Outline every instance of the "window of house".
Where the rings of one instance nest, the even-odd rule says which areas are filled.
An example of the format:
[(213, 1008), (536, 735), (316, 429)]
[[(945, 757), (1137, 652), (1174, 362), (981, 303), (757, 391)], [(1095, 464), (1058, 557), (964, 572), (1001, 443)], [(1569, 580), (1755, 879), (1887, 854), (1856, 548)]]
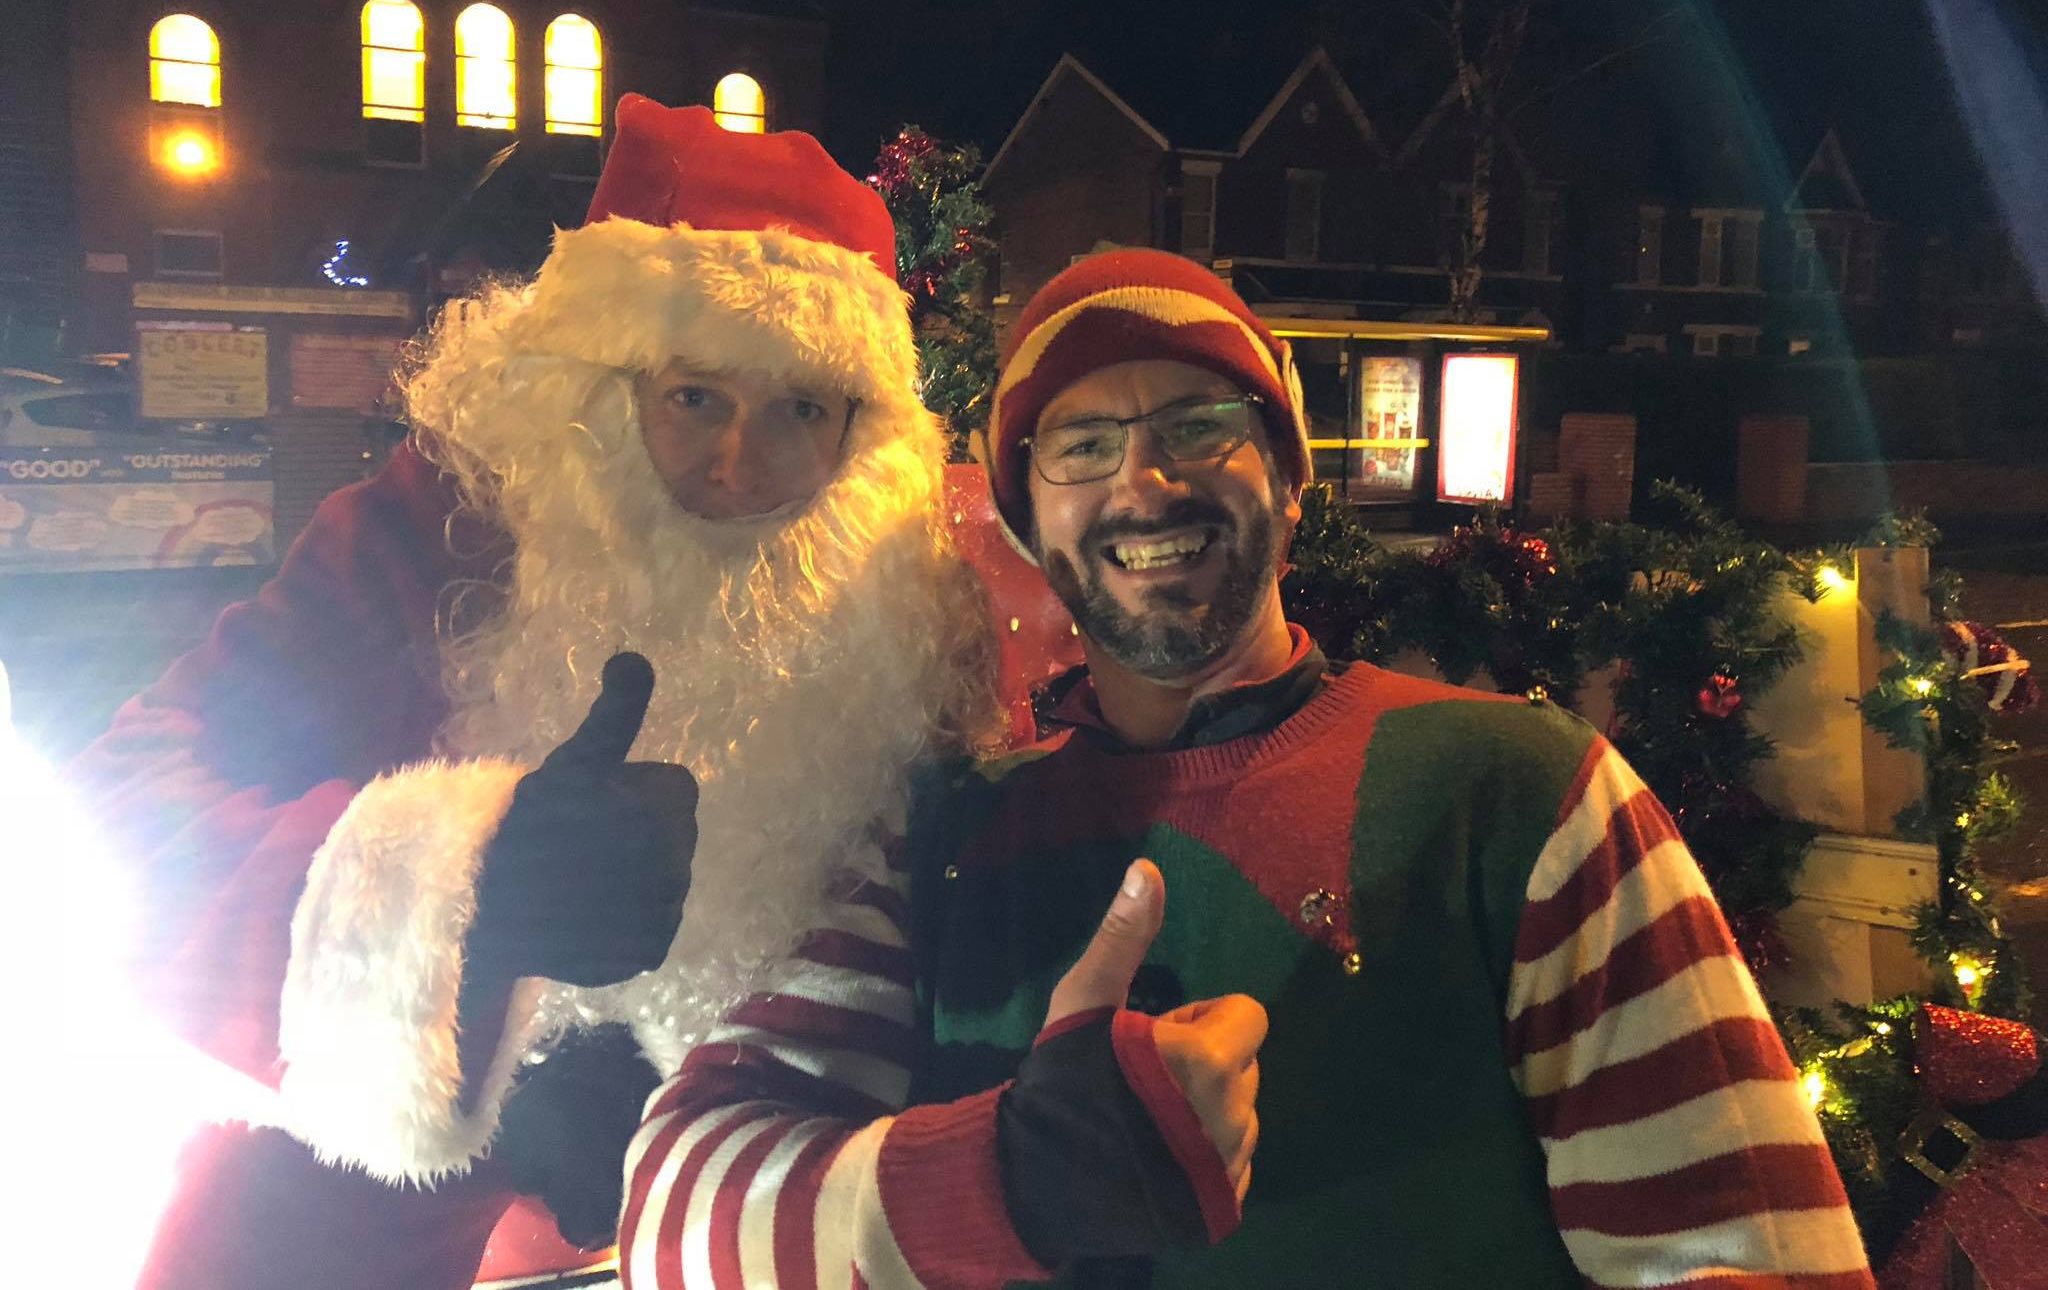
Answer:
[(1880, 235), (1876, 229), (1866, 228), (1855, 235), (1850, 253), (1849, 276), (1849, 293), (1858, 300), (1870, 300), (1876, 295), (1877, 264)]
[(150, 69), (150, 95), (153, 102), (183, 104), (201, 107), (221, 106), (221, 62), (219, 42), (211, 26), (196, 16), (179, 13), (165, 16), (152, 27), (148, 42)]
[(1698, 357), (1754, 357), (1761, 329), (1753, 326), (1727, 325), (1688, 325), (1683, 329), (1693, 340), (1692, 353)]
[(1284, 258), (1291, 261), (1314, 261), (1318, 259), (1322, 213), (1322, 196), (1326, 175), (1319, 171), (1290, 169), (1287, 173), (1287, 199)]
[(1788, 356), (1799, 356), (1811, 352), (1813, 348), (1812, 338), (1807, 336), (1792, 336), (1788, 338), (1787, 347)]
[(1552, 273), (1553, 246), (1556, 230), (1557, 194), (1549, 191), (1533, 190), (1525, 193), (1524, 224), (1523, 271), (1529, 275), (1546, 276)]
[(1702, 286), (1719, 285), (1722, 271), (1723, 221), (1717, 216), (1703, 216), (1700, 220), (1700, 244), (1698, 262), (1698, 284)]
[(1180, 228), (1180, 247), (1183, 254), (1206, 266), (1214, 258), (1216, 193), (1220, 163), (1205, 161), (1183, 161)]
[(548, 133), (597, 137), (602, 134), (602, 43), (597, 27), (579, 14), (567, 13), (552, 20), (544, 34), (544, 76), (545, 128)]
[(425, 120), (424, 70), (425, 66), (424, 23), (419, 9), (409, 0), (368, 0), (361, 12), (362, 70), (362, 111), (365, 118), (417, 123)]
[(1794, 252), (1792, 270), (1792, 289), (1798, 292), (1812, 292), (1819, 289), (1820, 273), (1815, 230), (1809, 226), (1799, 226), (1794, 233)]
[(212, 280), (219, 280), (222, 275), (223, 251), (222, 235), (218, 231), (160, 230), (155, 233), (156, 273), (157, 277)]
[(1761, 212), (1733, 211), (1695, 211), (1700, 224), (1700, 244), (1698, 285), (1707, 288), (1753, 289), (1756, 285)]
[(765, 95), (760, 83), (746, 73), (734, 72), (721, 79), (715, 87), (713, 107), (717, 123), (727, 130), (745, 133), (764, 133), (766, 125)]
[(461, 126), (502, 130), (514, 129), (517, 120), (515, 42), (513, 22), (503, 11), (485, 2), (469, 6), (458, 16), (455, 26), (457, 122)]
[(1656, 333), (1628, 333), (1617, 348), (1620, 353), (1648, 353), (1663, 354), (1667, 352), (1668, 343), (1666, 335)]
[(1757, 285), (1759, 247), (1760, 217), (1735, 216), (1728, 220), (1725, 234), (1724, 275), (1722, 285), (1743, 289), (1754, 289)]
[(1849, 267), (1849, 237), (1840, 229), (1808, 226), (1796, 229), (1793, 280), (1794, 289), (1803, 292), (1825, 292), (1841, 290), (1846, 283)]
[(1663, 255), (1662, 236), (1665, 214), (1662, 207), (1644, 206), (1639, 209), (1636, 245), (1634, 253), (1633, 280), (1638, 285), (1655, 286), (1660, 284)]

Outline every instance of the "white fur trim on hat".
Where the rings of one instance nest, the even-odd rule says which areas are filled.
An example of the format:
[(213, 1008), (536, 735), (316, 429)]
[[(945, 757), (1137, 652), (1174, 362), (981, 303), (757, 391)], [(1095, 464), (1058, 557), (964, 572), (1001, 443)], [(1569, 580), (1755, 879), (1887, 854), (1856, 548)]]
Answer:
[(520, 1058), (526, 1050), (537, 982), (521, 982), (503, 1034), (470, 1109), (460, 1106), (463, 1083), (457, 1048), (457, 1005), (464, 939), (474, 914), (477, 868), (508, 807), (523, 767), (495, 760), (423, 763), (377, 778), (356, 795), (316, 854), (292, 924), (291, 954), (281, 1003), (280, 1048), (286, 1067), (280, 1089), (280, 1122), (325, 1161), (356, 1166), (385, 1182), (427, 1184), (468, 1169), (487, 1149)]
[(620, 368), (656, 371), (678, 356), (710, 368), (828, 376), (855, 398), (914, 397), (917, 366), (906, 298), (890, 277), (865, 254), (775, 228), (759, 231), (696, 230), (685, 224), (663, 228), (616, 217), (557, 234), (553, 250), (526, 294), (526, 306), (506, 330), (514, 351), (565, 356)]

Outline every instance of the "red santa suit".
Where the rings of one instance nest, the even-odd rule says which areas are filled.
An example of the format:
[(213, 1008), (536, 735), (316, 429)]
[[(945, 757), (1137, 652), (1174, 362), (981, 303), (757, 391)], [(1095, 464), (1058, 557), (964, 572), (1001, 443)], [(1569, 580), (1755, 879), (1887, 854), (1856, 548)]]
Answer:
[[(907, 798), (908, 764), (967, 728), (987, 602), (963, 594), (942, 501), (942, 436), (916, 399), (914, 347), (893, 272), (893, 231), (881, 202), (802, 135), (741, 136), (718, 131), (704, 109), (670, 110), (629, 95), (587, 225), (562, 234), (535, 281), (450, 312), (410, 393), (423, 449), (405, 446), (375, 478), (332, 496), (256, 598), (225, 611), (209, 640), (128, 705), (73, 769), (146, 889), (151, 928), (134, 954), (155, 1005), (194, 1046), (280, 1090), (265, 1127), (212, 1128), (191, 1146), (144, 1279), (146, 1286), (466, 1287), (513, 1190), (487, 1157), (514, 1076), (565, 1024), (630, 1023), (657, 1070), (674, 1069), (694, 1032), (809, 921), (805, 901), (749, 900), (746, 882), (801, 888), (874, 863)], [(486, 1064), (459, 1058), (455, 1009), (478, 863), (520, 777), (589, 703), (598, 663), (617, 647), (648, 652), (660, 680), (637, 753), (688, 765), (703, 784), (695, 884), (670, 964), (644, 981), (593, 993), (523, 981)], [(755, 370), (843, 391), (857, 401), (839, 474), (802, 513), (763, 530), (757, 554), (704, 556), (727, 537), (678, 512), (652, 476), (621, 390), (678, 355), (708, 370)], [(546, 616), (588, 581), (612, 589), (583, 599), (618, 620)], [(706, 680), (729, 634), (741, 659), (730, 682)], [(1044, 632), (1042, 608), (998, 612)], [(698, 607), (668, 588), (712, 586)], [(850, 695), (838, 712), (818, 691)]]

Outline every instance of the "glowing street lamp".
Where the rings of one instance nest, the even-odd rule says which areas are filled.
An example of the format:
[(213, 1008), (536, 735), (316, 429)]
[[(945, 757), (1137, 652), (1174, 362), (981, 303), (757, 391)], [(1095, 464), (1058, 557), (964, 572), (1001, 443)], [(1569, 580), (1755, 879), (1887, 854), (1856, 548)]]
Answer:
[(160, 156), (164, 166), (181, 177), (195, 178), (209, 174), (218, 169), (220, 164), (219, 149), (213, 140), (200, 130), (188, 128), (170, 134), (161, 149)]

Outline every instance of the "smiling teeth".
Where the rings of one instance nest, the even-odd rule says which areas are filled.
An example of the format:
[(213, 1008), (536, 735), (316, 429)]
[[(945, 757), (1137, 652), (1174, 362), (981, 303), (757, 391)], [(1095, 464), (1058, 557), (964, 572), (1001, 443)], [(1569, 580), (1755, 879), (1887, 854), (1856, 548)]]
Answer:
[(1189, 535), (1155, 542), (1115, 544), (1113, 550), (1117, 562), (1125, 568), (1132, 570), (1145, 570), (1185, 561), (1202, 551), (1209, 542), (1205, 535)]

